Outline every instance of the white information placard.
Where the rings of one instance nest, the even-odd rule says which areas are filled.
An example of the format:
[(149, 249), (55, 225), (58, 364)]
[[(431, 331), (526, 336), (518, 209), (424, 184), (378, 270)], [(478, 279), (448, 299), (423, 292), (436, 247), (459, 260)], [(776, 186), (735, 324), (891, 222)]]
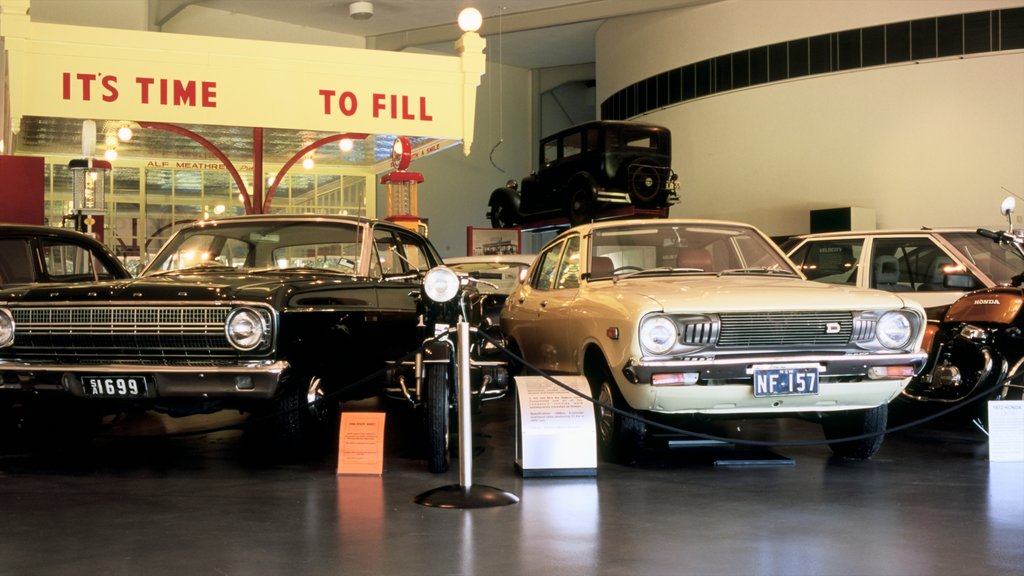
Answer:
[[(539, 376), (516, 376), (517, 402), (517, 440), (516, 463), (524, 477), (533, 476), (596, 476), (597, 459), (594, 411), (591, 402)], [(558, 381), (589, 397), (589, 386), (584, 376), (558, 377)]]
[(994, 462), (1024, 462), (1024, 401), (1003, 401), (989, 401), (988, 405), (989, 425), (989, 461)]

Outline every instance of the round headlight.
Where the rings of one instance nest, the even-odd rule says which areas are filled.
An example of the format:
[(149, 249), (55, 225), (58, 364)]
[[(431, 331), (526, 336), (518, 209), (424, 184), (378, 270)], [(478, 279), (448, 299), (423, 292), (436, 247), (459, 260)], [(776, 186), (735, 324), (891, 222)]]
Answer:
[(428, 271), (424, 278), (423, 285), (424, 293), (433, 301), (440, 303), (446, 302), (452, 299), (458, 294), (460, 283), (458, 275), (452, 270), (444, 266), (439, 266)]
[(662, 355), (670, 351), (675, 345), (678, 340), (678, 332), (676, 324), (673, 320), (665, 316), (651, 316), (642, 321), (639, 332), (640, 344), (645, 350), (655, 355)]
[(15, 325), (11, 313), (5, 309), (0, 309), (0, 347), (5, 347), (11, 345), (14, 340)]
[(228, 341), (235, 348), (242, 351), (249, 351), (255, 349), (262, 343), (266, 329), (266, 324), (264, 318), (259, 312), (251, 308), (243, 307), (233, 310), (229, 315), (225, 324), (225, 330)]
[(891, 349), (901, 349), (908, 345), (913, 335), (913, 328), (910, 320), (905, 314), (898, 312), (887, 312), (879, 319), (876, 329), (876, 336), (879, 342), (885, 347)]

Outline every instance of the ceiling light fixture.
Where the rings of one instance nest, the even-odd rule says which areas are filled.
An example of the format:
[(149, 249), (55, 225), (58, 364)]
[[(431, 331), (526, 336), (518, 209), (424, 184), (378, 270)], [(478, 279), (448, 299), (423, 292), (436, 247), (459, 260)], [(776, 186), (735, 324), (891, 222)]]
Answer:
[(460, 28), (463, 32), (477, 32), (480, 28), (482, 24), (482, 14), (475, 8), (465, 8), (458, 14), (457, 21)]
[(133, 132), (131, 128), (126, 124), (118, 129), (117, 133), (118, 139), (122, 142), (126, 142), (130, 141), (133, 136)]
[(372, 18), (374, 14), (374, 7), (372, 2), (362, 1), (352, 2), (349, 6), (350, 17), (356, 20), (366, 20)]

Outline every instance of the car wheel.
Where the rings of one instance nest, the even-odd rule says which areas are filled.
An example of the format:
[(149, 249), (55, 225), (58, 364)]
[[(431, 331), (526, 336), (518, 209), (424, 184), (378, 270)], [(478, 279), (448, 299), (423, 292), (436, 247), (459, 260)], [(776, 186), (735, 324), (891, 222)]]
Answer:
[(336, 420), (339, 410), (338, 401), (328, 398), (319, 377), (297, 374), (290, 377), (286, 391), (274, 401), (274, 414), (276, 438), (283, 454), (317, 452), (327, 445), (327, 437), (332, 425)]
[(491, 226), (495, 228), (511, 228), (516, 226), (519, 222), (513, 202), (508, 196), (500, 195), (491, 200), (490, 207), (490, 215)]
[(637, 162), (630, 166), (629, 170), (630, 186), (630, 195), (634, 204), (640, 207), (650, 207), (655, 205), (659, 195), (664, 186), (661, 175), (656, 168), (645, 163)]
[(590, 187), (585, 185), (581, 185), (576, 189), (572, 193), (567, 211), (570, 223), (573, 226), (584, 224), (592, 221), (594, 217), (594, 200), (592, 191)]
[(882, 405), (871, 409), (826, 414), (822, 421), (822, 426), (825, 437), (829, 440), (836, 440), (870, 434), (872, 435), (865, 438), (841, 442), (833, 442), (829, 445), (836, 456), (852, 459), (867, 459), (874, 455), (880, 448), (883, 440), (888, 418), (888, 405)]
[(450, 378), (447, 364), (431, 364), (426, 366), (427, 378), (426, 419), (427, 433), (427, 463), (429, 472), (434, 473), (446, 472), (449, 468), (450, 440), (450, 419), (449, 396)]
[[(600, 403), (595, 405), (598, 449), (605, 460), (613, 462), (628, 463), (634, 462), (640, 457), (646, 446), (646, 424), (634, 417), (640, 414), (628, 406), (608, 372), (606, 368), (587, 375), (593, 396)], [(618, 410), (609, 409), (608, 405)]]

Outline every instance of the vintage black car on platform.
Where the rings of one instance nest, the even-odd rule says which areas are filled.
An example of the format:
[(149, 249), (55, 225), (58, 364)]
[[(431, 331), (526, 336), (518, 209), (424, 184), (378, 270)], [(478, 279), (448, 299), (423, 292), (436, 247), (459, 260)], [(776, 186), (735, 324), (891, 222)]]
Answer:
[(129, 278), (131, 275), (110, 251), (102, 244), (91, 236), (71, 230), (47, 226), (19, 224), (0, 224), (0, 288), (26, 284), (41, 283), (108, 280)]
[(151, 409), (179, 416), (231, 408), (265, 416), (286, 448), (305, 447), (337, 411), (337, 400), (377, 395), (384, 380), (355, 387), (351, 385), (419, 346), (414, 291), (419, 288), (417, 270), (426, 270), (440, 263), (438, 254), (425, 238), (392, 223), (352, 217), (266, 215), (198, 221), (178, 230), (136, 279), (16, 288), (0, 292), (0, 402), (35, 402), (42, 413), (74, 415), (79, 421), (128, 410)]
[(648, 124), (618, 121), (593, 121), (564, 130), (540, 140), (539, 170), (523, 179), (521, 183), (511, 180), (504, 187), (494, 190), (490, 196), (488, 217), (493, 227), (537, 226), (547, 222), (567, 222), (574, 225), (614, 215), (617, 209), (634, 209), (629, 215), (667, 216), (667, 208), (677, 202), (677, 176), (671, 168), (671, 134), (667, 128)]

